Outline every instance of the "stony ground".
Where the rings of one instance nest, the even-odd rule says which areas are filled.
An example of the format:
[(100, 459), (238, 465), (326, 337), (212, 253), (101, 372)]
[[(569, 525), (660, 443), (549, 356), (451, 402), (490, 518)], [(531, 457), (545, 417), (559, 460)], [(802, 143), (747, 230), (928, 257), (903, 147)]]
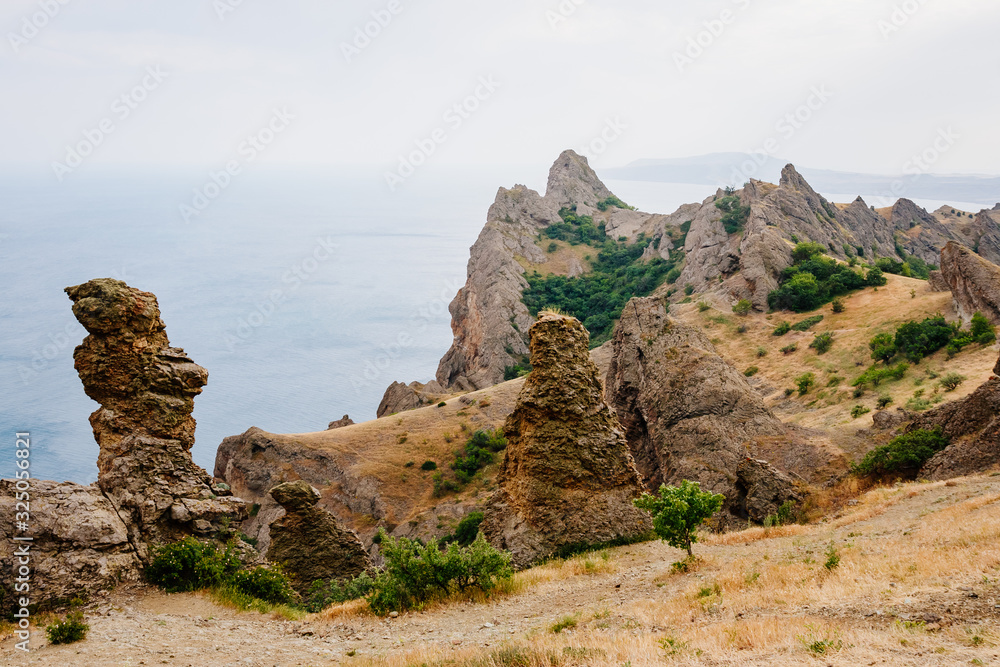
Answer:
[[(1000, 664), (1000, 475), (929, 484), (915, 484), (873, 491), (851, 507), (846, 515), (820, 524), (713, 536), (695, 547), (704, 560), (695, 573), (675, 574), (670, 565), (683, 554), (659, 542), (618, 548), (536, 568), (518, 575), (520, 591), (489, 603), (454, 602), (384, 620), (349, 608), (292, 621), (222, 608), (200, 593), (169, 595), (142, 588), (123, 589), (84, 608), (91, 632), (84, 642), (61, 646), (46, 645), (41, 630), (34, 635), (30, 654), (16, 652), (12, 636), (0, 642), (0, 665), (77, 665), (298, 666), (348, 664), (407, 665), (455, 660), (455, 664), (578, 665), (702, 664), (707, 665), (945, 665)], [(831, 570), (823, 566), (832, 544), (842, 560)], [(568, 624), (561, 633), (551, 631), (560, 619)]]

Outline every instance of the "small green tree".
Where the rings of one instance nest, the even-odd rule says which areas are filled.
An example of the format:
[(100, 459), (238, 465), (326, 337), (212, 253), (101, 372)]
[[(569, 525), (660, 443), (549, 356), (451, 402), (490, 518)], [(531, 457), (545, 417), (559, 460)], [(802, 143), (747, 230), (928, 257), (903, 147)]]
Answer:
[(887, 333), (883, 333), (877, 335), (872, 338), (869, 344), (872, 358), (877, 361), (881, 361), (887, 365), (897, 355), (897, 349), (895, 344), (894, 335)]
[(654, 530), (659, 537), (675, 548), (687, 549), (688, 556), (692, 556), (692, 544), (696, 541), (696, 530), (705, 520), (721, 509), (724, 499), (724, 495), (701, 491), (699, 483), (683, 480), (680, 487), (661, 485), (658, 492), (659, 496), (646, 493), (633, 501), (636, 507), (649, 511), (652, 516)]
[(832, 311), (835, 313), (843, 313), (846, 309), (843, 299), (838, 297), (833, 299), (831, 303), (832, 307)]
[(749, 300), (745, 299), (740, 299), (732, 308), (734, 314), (741, 316), (747, 316), (751, 312), (753, 305)]
[(808, 372), (795, 379), (798, 390), (800, 396), (807, 394), (814, 385), (815, 383), (815, 374)]

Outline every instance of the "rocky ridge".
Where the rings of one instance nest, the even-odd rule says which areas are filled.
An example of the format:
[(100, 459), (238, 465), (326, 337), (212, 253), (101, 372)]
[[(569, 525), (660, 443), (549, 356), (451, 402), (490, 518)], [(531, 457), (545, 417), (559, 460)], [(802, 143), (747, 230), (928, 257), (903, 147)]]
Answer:
[(503, 425), (508, 444), (497, 478), (498, 489), (486, 503), (481, 531), (498, 548), (511, 551), (516, 565), (524, 567), (568, 548), (634, 539), (652, 529), (648, 517), (631, 503), (644, 489), (619, 422), (603, 398), (603, 389), (598, 370), (588, 356), (588, 332), (576, 318), (543, 313), (530, 330), (532, 371), (527, 377), (514, 409)]

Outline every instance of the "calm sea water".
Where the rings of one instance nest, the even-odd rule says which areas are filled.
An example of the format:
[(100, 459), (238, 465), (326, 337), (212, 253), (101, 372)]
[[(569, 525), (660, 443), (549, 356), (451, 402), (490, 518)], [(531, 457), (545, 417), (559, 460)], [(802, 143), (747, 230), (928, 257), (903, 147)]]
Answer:
[[(15, 431), (31, 432), (33, 477), (88, 483), (96, 479), (97, 448), (87, 418), (98, 405), (86, 397), (73, 367), (72, 352), (86, 334), (74, 318), (63, 288), (99, 277), (114, 277), (157, 295), (170, 340), (209, 371), (209, 384), (196, 400), (197, 433), (194, 460), (211, 471), (220, 440), (255, 425), (271, 432), (312, 432), (347, 413), (357, 421), (373, 418), (385, 387), (392, 381), (430, 380), (452, 337), (447, 305), (464, 281), (469, 246), (475, 241), (499, 186), (522, 182), (536, 189), (544, 188), (545, 169), (465, 169), (458, 173), (428, 169), (391, 194), (375, 169), (242, 175), (188, 225), (177, 209), (202, 182), (189, 174), (74, 174), (62, 184), (7, 176), (0, 183), (0, 477), (13, 474)], [(608, 181), (608, 185), (628, 202), (648, 211), (671, 212), (682, 203), (704, 199), (712, 187)]]

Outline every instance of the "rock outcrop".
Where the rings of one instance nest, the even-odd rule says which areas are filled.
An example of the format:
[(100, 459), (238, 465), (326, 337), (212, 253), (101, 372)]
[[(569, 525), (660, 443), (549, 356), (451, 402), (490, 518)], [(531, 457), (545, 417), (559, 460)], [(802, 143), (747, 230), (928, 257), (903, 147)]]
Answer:
[(981, 257), (968, 248), (950, 241), (941, 251), (941, 270), (942, 276), (953, 296), (955, 307), (963, 321), (968, 322), (976, 311), (980, 312), (994, 324), (1000, 324), (1000, 267)]
[(530, 330), (532, 372), (527, 376), (513, 412), (503, 426), (508, 445), (498, 475), (498, 489), (486, 503), (481, 530), (496, 547), (512, 551), (515, 564), (523, 567), (574, 546), (632, 539), (651, 530), (649, 518), (631, 503), (644, 488), (631, 456), (621, 426), (603, 398), (599, 372), (587, 353), (589, 336), (579, 320), (561, 315), (543, 314)]
[(129, 540), (144, 561), (152, 544), (173, 541), (192, 534), (210, 536), (220, 528), (224, 520), (234, 525), (247, 516), (244, 501), (230, 496), (228, 489), (213, 484), (212, 478), (192, 461), (190, 450), (194, 442), (193, 400), (207, 381), (207, 371), (191, 361), (181, 349), (170, 347), (155, 296), (111, 279), (100, 279), (65, 289), (73, 303), (73, 313), (89, 334), (74, 352), (75, 365), (88, 396), (102, 405), (89, 418), (100, 449), (98, 461), (98, 485), (127, 527)]
[[(84, 486), (68, 482), (31, 480), (27, 497), (30, 508), (30, 521), (26, 531), (17, 530), (16, 515), (25, 509), (18, 506), (16, 481), (0, 479), (0, 572), (5, 573), (0, 582), (0, 610), (8, 612), (20, 597), (30, 598), (31, 604), (46, 607), (75, 598), (86, 598), (102, 590), (109, 589), (121, 582), (137, 580), (142, 563), (129, 541), (127, 529), (112, 505), (96, 486)], [(17, 591), (16, 573), (24, 556), (17, 552), (23, 547), (29, 548), (28, 564), (31, 574), (20, 583), (27, 583), (31, 588)], [(31, 542), (16, 541), (30, 536)]]
[(993, 376), (966, 398), (946, 404), (917, 416), (906, 426), (904, 430), (941, 428), (943, 433), (950, 441), (950, 445), (930, 459), (921, 470), (920, 477), (936, 480), (981, 473), (1000, 464), (1000, 376), (1000, 360), (998, 360)]
[(758, 523), (763, 523), (768, 517), (776, 514), (783, 504), (790, 501), (796, 503), (801, 501), (801, 497), (797, 491), (797, 486), (791, 478), (778, 470), (768, 462), (757, 459), (748, 458), (737, 466), (736, 474), (737, 504), (745, 513), (747, 518)]
[(352, 578), (371, 567), (371, 562), (360, 539), (353, 531), (343, 528), (332, 514), (318, 506), (320, 493), (306, 482), (300, 480), (279, 485), (270, 490), (270, 495), (285, 511), (284, 516), (270, 523), (270, 543), (266, 553), (268, 559), (281, 565), (297, 591), (304, 595), (314, 581)]
[(446, 394), (435, 380), (425, 384), (413, 382), (408, 385), (399, 382), (394, 382), (387, 388), (377, 409), (377, 417), (380, 418), (401, 412), (415, 409), (435, 402)]
[[(785, 434), (784, 425), (770, 412), (742, 374), (722, 359), (704, 333), (669, 318), (663, 300), (653, 297), (631, 299), (624, 310), (612, 340), (613, 356), (607, 379), (606, 397), (621, 421), (638, 468), (648, 486), (654, 490), (662, 484), (676, 485), (684, 479), (701, 482), (702, 488), (726, 495), (724, 510), (733, 517), (752, 518), (759, 512), (746, 506), (747, 490), (740, 487), (738, 469), (748, 458), (748, 446), (755, 438)], [(757, 470), (747, 483), (756, 488), (762, 486), (762, 473)], [(775, 479), (773, 489), (786, 488)]]
[(328, 425), (327, 430), (331, 430), (348, 426), (356, 424), (349, 416), (345, 414), (341, 419), (332, 421)]

